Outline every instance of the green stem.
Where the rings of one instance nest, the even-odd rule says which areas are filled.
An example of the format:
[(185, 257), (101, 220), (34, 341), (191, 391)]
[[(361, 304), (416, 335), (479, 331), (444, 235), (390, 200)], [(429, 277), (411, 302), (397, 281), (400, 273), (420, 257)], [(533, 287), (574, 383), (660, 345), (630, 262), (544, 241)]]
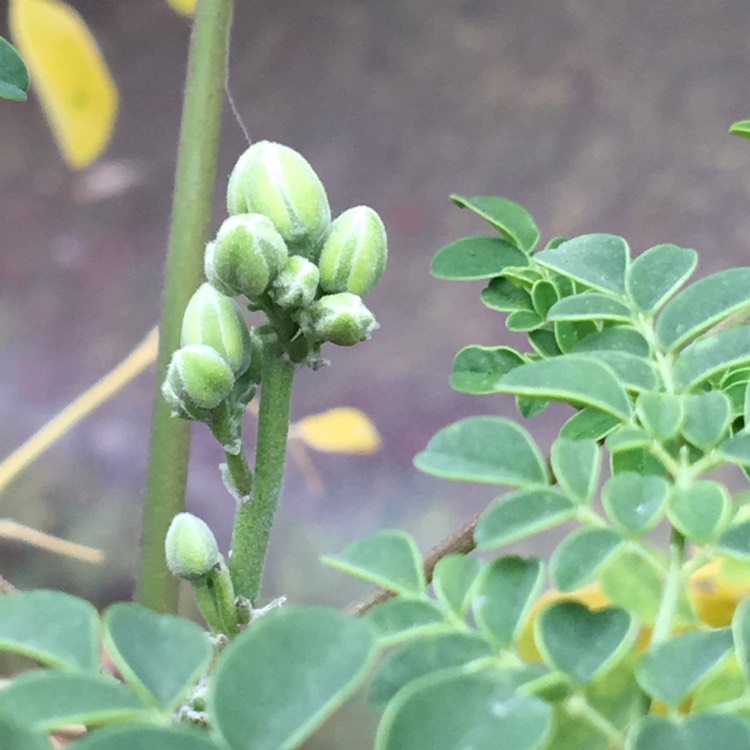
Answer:
[(237, 611), (234, 590), (230, 574), (226, 564), (222, 558), (218, 567), (210, 576), (217, 608), (223, 624), (223, 632), (231, 638), (238, 632), (238, 626)]
[(581, 695), (574, 695), (566, 702), (565, 707), (566, 711), (573, 717), (581, 718), (606, 739), (609, 741), (611, 748), (617, 748), (622, 747), (624, 739), (621, 732), (603, 715), (587, 702), (585, 696)]
[(268, 346), (265, 351), (261, 384), (253, 498), (238, 505), (233, 533), (229, 565), (236, 594), (249, 600), (253, 605), (257, 604), (265, 558), (274, 516), (283, 484), (292, 391), (296, 366), (283, 357), (278, 346)]
[(233, 493), (238, 497), (238, 502), (242, 502), (251, 497), (253, 486), (253, 474), (249, 467), (245, 453), (244, 449), (238, 454), (225, 453), (226, 465), (226, 469), (228, 476), (232, 484)]
[(208, 578), (204, 578), (193, 583), (193, 588), (200, 611), (204, 619), (209, 627), (213, 632), (220, 633), (224, 632), (224, 622), (219, 611), (214, 591), (213, 585), (209, 583)]
[(652, 635), (651, 644), (655, 645), (667, 639), (672, 631), (674, 618), (677, 608), (683, 580), (683, 574), (682, 567), (684, 562), (685, 538), (680, 532), (673, 528), (670, 544), (670, 563), (662, 600)]
[(227, 44), (233, 9), (233, 0), (200, 0), (197, 5), (191, 40), (176, 172), (160, 331), (159, 351), (156, 370), (156, 394), (151, 426), (150, 456), (143, 524), (143, 539), (137, 597), (141, 603), (158, 611), (174, 612), (177, 605), (178, 581), (167, 570), (164, 554), (164, 539), (171, 519), (183, 509), (190, 441), (190, 423), (173, 418), (159, 391), (172, 353), (179, 345), (181, 319), (189, 298), (202, 280), (202, 257), (210, 225), (226, 70)]

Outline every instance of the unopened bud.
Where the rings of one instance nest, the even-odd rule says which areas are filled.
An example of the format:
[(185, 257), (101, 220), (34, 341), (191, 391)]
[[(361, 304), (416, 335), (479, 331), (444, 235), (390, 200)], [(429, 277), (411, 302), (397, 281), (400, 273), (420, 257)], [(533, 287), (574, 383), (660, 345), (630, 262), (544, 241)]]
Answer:
[(267, 217), (255, 213), (230, 216), (220, 227), (215, 241), (207, 246), (204, 260), (205, 274), (210, 283), (227, 296), (243, 295), (251, 299), (256, 299), (261, 295), (286, 263), (288, 250), (281, 236)]
[(183, 579), (194, 580), (205, 577), (219, 564), (221, 557), (214, 534), (205, 522), (191, 513), (184, 512), (176, 515), (172, 520), (165, 538), (165, 553), (167, 565), (172, 574)]
[(306, 332), (316, 339), (333, 343), (342, 346), (351, 346), (369, 338), (378, 325), (372, 313), (364, 304), (359, 296), (348, 292), (324, 296), (307, 309), (301, 322)]
[(349, 292), (360, 295), (366, 294), (379, 280), (384, 270), (387, 258), (387, 240), (385, 228), (378, 214), (372, 209), (366, 206), (357, 206), (344, 212), (332, 223), (330, 232), (321, 251), (319, 263), (320, 271), (320, 287), (328, 293)]
[(270, 219), (293, 252), (312, 252), (324, 240), (330, 225), (331, 213), (325, 190), (319, 178), (308, 162), (296, 151), (286, 146), (262, 140), (250, 146), (239, 159), (231, 174), (228, 185), (227, 204), (230, 215), (246, 213), (261, 213)]
[(218, 406), (232, 391), (235, 381), (234, 374), (224, 358), (210, 346), (200, 344), (183, 347), (174, 352), (162, 389), (162, 394), (176, 415), (191, 418), (204, 418), (204, 413)]
[(316, 265), (302, 256), (293, 255), (289, 257), (287, 263), (273, 283), (271, 293), (278, 305), (284, 308), (297, 308), (310, 306), (317, 293), (320, 273)]
[(242, 375), (251, 364), (251, 347), (250, 334), (246, 323), (236, 302), (223, 294), (209, 283), (204, 283), (196, 290), (186, 308), (183, 318), (181, 337), (181, 346), (200, 344), (209, 345), (224, 358), (236, 376)]

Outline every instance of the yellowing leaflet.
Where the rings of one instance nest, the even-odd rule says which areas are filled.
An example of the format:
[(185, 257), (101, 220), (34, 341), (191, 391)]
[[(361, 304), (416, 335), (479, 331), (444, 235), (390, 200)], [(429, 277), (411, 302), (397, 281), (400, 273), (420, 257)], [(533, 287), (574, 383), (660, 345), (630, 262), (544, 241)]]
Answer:
[(318, 414), (314, 414), (304, 418), (291, 427), (291, 436), (302, 439), (307, 445), (318, 451), (360, 454), (369, 454), (377, 452), (381, 446), (381, 438), (372, 421), (361, 411), (348, 407), (339, 407)]
[(10, 0), (10, 28), (15, 43), (27, 63), (34, 91), (38, 97), (65, 161), (74, 169), (84, 168), (100, 154), (109, 142), (118, 108), (118, 91), (94, 37), (81, 17), (73, 8), (60, 0)]
[(167, 0), (168, 4), (177, 12), (183, 15), (188, 16), (192, 15), (194, 11), (196, 3), (196, 0)]

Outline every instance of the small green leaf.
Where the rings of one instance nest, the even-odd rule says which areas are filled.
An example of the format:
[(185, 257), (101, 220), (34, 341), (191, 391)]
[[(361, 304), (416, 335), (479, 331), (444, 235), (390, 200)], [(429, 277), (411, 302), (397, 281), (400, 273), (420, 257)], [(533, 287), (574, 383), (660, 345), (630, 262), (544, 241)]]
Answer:
[(183, 726), (177, 727), (161, 727), (131, 724), (107, 727), (85, 735), (77, 740), (70, 747), (76, 750), (225, 750), (226, 746), (218, 739), (207, 732)]
[(685, 488), (673, 487), (670, 499), (668, 514), (671, 523), (687, 538), (697, 544), (704, 544), (712, 540), (725, 525), (731, 512), (731, 500), (723, 484), (710, 480), (697, 480)]
[(512, 348), (503, 346), (497, 347), (485, 347), (472, 345), (459, 350), (454, 359), (450, 383), (452, 388), (457, 391), (476, 395), (489, 393), (493, 392), (495, 383), (504, 374), (525, 362), (524, 358)]
[(744, 560), (750, 559), (750, 521), (745, 521), (731, 526), (718, 538), (716, 545), (717, 551), (730, 557), (735, 559)]
[(83, 724), (94, 726), (144, 717), (152, 711), (122, 684), (111, 678), (83, 672), (66, 672), (45, 669), (26, 672), (13, 679), (9, 685), (0, 691), (0, 715), (11, 716), (20, 723), (37, 731), (48, 732), (57, 731), (74, 724)]
[(468, 208), (489, 222), (504, 234), (517, 247), (526, 253), (531, 253), (539, 239), (539, 231), (533, 218), (529, 212), (519, 204), (505, 198), (494, 196), (481, 196), (465, 197), (454, 193), (450, 199), (460, 208)]
[(631, 416), (631, 405), (628, 396), (612, 370), (593, 357), (582, 355), (566, 355), (568, 356), (530, 362), (514, 369), (502, 377), (496, 384), (496, 391), (532, 397), (537, 397), (595, 407), (625, 421)]
[(553, 323), (553, 328), (557, 345), (560, 350), (564, 353), (568, 353), (572, 351), (583, 341), (589, 337), (597, 333), (597, 324), (589, 321), (580, 321), (576, 322), (566, 321), (557, 321)]
[(744, 417), (745, 408), (747, 403), (749, 381), (735, 383), (727, 388), (723, 389), (723, 393), (727, 398), (729, 402), (731, 415), (733, 419), (740, 416)]
[(734, 123), (730, 126), (729, 133), (735, 135), (746, 138), (750, 138), (750, 120), (742, 120)]
[(687, 391), (715, 374), (732, 367), (750, 362), (750, 327), (743, 326), (724, 331), (699, 339), (683, 350), (678, 356), (673, 369), (677, 387)]
[(502, 276), (516, 284), (525, 290), (530, 294), (534, 284), (543, 277), (540, 271), (535, 268), (527, 266), (528, 260), (523, 265), (515, 266), (508, 266), (502, 270)]
[(543, 399), (529, 398), (521, 396), (516, 396), (516, 406), (519, 412), (519, 414), (525, 418), (530, 418), (540, 415), (549, 405), (549, 401)]
[(681, 427), (685, 417), (682, 400), (678, 397), (672, 394), (657, 392), (641, 392), (636, 402), (636, 412), (641, 422), (651, 435), (661, 441), (665, 441), (677, 434)]
[(492, 278), (501, 274), (507, 266), (524, 266), (529, 263), (525, 254), (507, 241), (496, 237), (474, 236), (460, 239), (442, 248), (433, 258), (431, 272), (435, 278), (449, 280), (472, 280)]
[(517, 310), (533, 310), (530, 294), (524, 289), (512, 283), (509, 279), (502, 277), (496, 277), (491, 279), (488, 285), (481, 293), (481, 300), (488, 308), (503, 312), (513, 312)]
[(607, 446), (611, 456), (610, 466), (612, 474), (616, 475), (630, 472), (645, 475), (661, 477), (666, 477), (668, 472), (660, 460), (651, 454), (650, 447), (632, 447), (626, 450), (624, 443), (628, 440), (634, 441), (637, 437), (638, 430), (624, 430), (617, 441), (611, 440), (614, 435), (609, 438), (610, 442)]
[(740, 603), (735, 611), (732, 622), (732, 631), (737, 659), (746, 679), (750, 680), (750, 599), (745, 599)]
[(109, 607), (103, 618), (104, 640), (107, 652), (124, 678), (141, 698), (167, 710), (175, 710), (190, 689), (207, 669), (213, 655), (213, 650), (208, 633), (194, 623), (186, 619), (168, 615), (161, 615), (134, 603), (119, 603)]
[(662, 244), (651, 248), (633, 260), (626, 274), (626, 290), (631, 300), (643, 311), (649, 313), (656, 311), (679, 289), (692, 274), (698, 262), (698, 256), (695, 250), (670, 244)]
[(750, 379), (750, 368), (746, 367), (739, 367), (728, 371), (721, 376), (720, 383), (720, 388), (725, 389), (732, 384), (741, 383), (747, 383)]
[(586, 683), (609, 669), (623, 656), (633, 643), (637, 634), (636, 624), (630, 613), (618, 608), (605, 608), (593, 612), (580, 602), (565, 601), (555, 603), (543, 611), (535, 623), (535, 638), (546, 663), (550, 666), (563, 672), (579, 683)]
[(586, 356), (593, 357), (607, 365), (612, 369), (624, 388), (630, 391), (640, 392), (658, 389), (658, 381), (651, 363), (645, 359), (627, 352), (607, 351), (609, 350), (595, 351), (586, 352)]
[(643, 428), (628, 424), (619, 427), (610, 432), (605, 441), (605, 446), (608, 452), (613, 456), (621, 452), (630, 451), (648, 446), (652, 443), (652, 439), (649, 435)]
[(728, 627), (716, 630), (704, 631), (691, 631), (672, 636), (668, 639), (650, 648), (642, 656), (636, 670), (636, 677), (643, 690), (654, 699), (674, 707), (688, 696), (711, 671), (719, 667), (729, 655), (732, 647), (732, 633)]
[(710, 391), (704, 393), (690, 394), (683, 397), (683, 403), (685, 414), (685, 420), (681, 430), (683, 437), (695, 446), (706, 450), (717, 444), (729, 426), (731, 415), (731, 405), (726, 395), (719, 391)]
[(448, 610), (459, 617), (464, 617), (470, 605), (477, 584), (484, 565), (480, 559), (454, 553), (439, 560), (433, 572), (432, 584), (438, 598)]
[(746, 720), (734, 715), (723, 712), (705, 713), (692, 713), (681, 721), (674, 722), (660, 716), (648, 715), (643, 719), (633, 750), (702, 750), (719, 746), (724, 750), (746, 750), (750, 745), (750, 729)]
[(378, 730), (374, 750), (468, 750), (467, 741), (471, 743), (471, 750), (498, 750), (500, 737), (503, 746), (517, 750), (544, 750), (552, 730), (552, 710), (545, 702), (537, 698), (516, 693), (515, 689), (504, 681), (501, 673), (494, 670), (475, 674), (436, 674), (413, 683), (399, 693), (386, 709)]
[(549, 481), (544, 460), (537, 445), (525, 429), (511, 420), (493, 416), (478, 416), (461, 420), (441, 430), (429, 442), (426, 448), (415, 457), (414, 464), (420, 471), (443, 478), (484, 483), (521, 486), (528, 484), (545, 484)]
[(556, 288), (552, 282), (543, 279), (536, 282), (532, 288), (531, 293), (534, 310), (544, 319), (546, 319), (549, 311), (555, 304), (558, 300), (558, 294)]
[(604, 528), (583, 528), (572, 533), (555, 549), (550, 562), (551, 575), (557, 587), (564, 592), (574, 591), (593, 580), (598, 570), (615, 551), (623, 541), (622, 537), (614, 531)]
[(722, 703), (740, 698), (746, 691), (746, 679), (738, 662), (735, 638), (735, 652), (718, 669), (714, 670), (708, 678), (702, 682), (695, 692), (691, 699), (691, 713), (700, 713), (717, 706)]
[(608, 516), (627, 535), (640, 536), (657, 525), (665, 513), (670, 487), (666, 480), (657, 476), (645, 476), (635, 473), (621, 473), (607, 480), (602, 491), (602, 501)]
[(479, 549), (492, 549), (534, 534), (557, 525), (573, 517), (576, 511), (576, 505), (564, 494), (555, 488), (547, 487), (537, 487), (518, 490), (492, 503), (479, 518), (475, 532), (475, 539)]
[(537, 329), (537, 330), (529, 332), (528, 337), (530, 343), (536, 352), (542, 357), (552, 357), (560, 355), (562, 352), (558, 346), (554, 332), (546, 329)]
[(327, 565), (400, 594), (418, 596), (422, 594), (426, 584), (419, 551), (412, 537), (405, 532), (397, 530), (385, 530), (357, 540), (337, 555), (323, 556), (322, 561)]
[(575, 353), (583, 353), (603, 351), (621, 352), (647, 359), (650, 355), (650, 348), (644, 337), (632, 327), (623, 325), (610, 327), (604, 329), (587, 337), (575, 345)]
[(377, 672), (369, 691), (369, 699), (377, 708), (383, 708), (396, 694), (400, 690), (413, 681), (437, 671), (462, 666), (481, 659), (487, 659), (493, 655), (490, 645), (485, 639), (473, 632), (451, 632), (431, 635), (400, 647), (388, 655)]
[(476, 622), (482, 632), (499, 648), (507, 648), (514, 644), (527, 617), (543, 585), (544, 573), (541, 561), (535, 558), (524, 559), (518, 556), (505, 556), (497, 559), (486, 568), (478, 586), (473, 605), (473, 611)]
[(208, 712), (213, 726), (222, 734), (230, 750), (277, 750), (296, 747), (360, 686), (367, 674), (375, 656), (374, 636), (368, 623), (348, 617), (334, 610), (320, 607), (286, 607), (263, 618), (242, 633), (222, 651), (213, 674), (208, 699)]
[(593, 321), (606, 320), (620, 322), (629, 322), (632, 316), (630, 310), (623, 304), (613, 298), (597, 292), (589, 292), (582, 294), (563, 298), (550, 309), (546, 319), (553, 321)]
[(506, 320), (506, 326), (509, 331), (514, 332), (529, 332), (537, 329), (544, 324), (544, 320), (534, 311), (519, 310), (509, 314)]
[(599, 447), (596, 441), (591, 439), (573, 440), (560, 437), (553, 444), (551, 450), (551, 459), (552, 469), (558, 483), (570, 498), (582, 503), (588, 503), (594, 495), (598, 484), (601, 465), (601, 459)]
[(444, 621), (442, 611), (432, 601), (408, 599), (400, 597), (393, 597), (366, 612), (365, 619), (374, 627), (379, 643), (383, 647), (419, 636), (427, 630), (432, 631), (434, 627), (442, 625)]
[(589, 407), (583, 409), (572, 416), (563, 426), (560, 432), (560, 437), (572, 440), (583, 440), (588, 439), (598, 441), (620, 425), (620, 420), (612, 415), (593, 408)]
[(6, 40), (0, 36), (0, 99), (4, 99), (16, 101), (26, 101), (30, 83), (28, 71), (24, 62), (17, 50)]
[(597, 571), (597, 578), (604, 592), (615, 604), (624, 608), (633, 613), (645, 625), (654, 625), (661, 602), (663, 587), (661, 571), (655, 566), (652, 560), (644, 557), (637, 551), (623, 546), (607, 558)]
[(539, 263), (599, 291), (620, 296), (625, 293), (625, 276), (629, 261), (629, 247), (623, 238), (606, 234), (591, 234), (574, 238), (553, 249), (548, 249), (536, 254), (534, 258)]
[(746, 429), (728, 438), (719, 445), (716, 450), (725, 460), (742, 465), (750, 465), (750, 430)]
[(83, 600), (58, 591), (37, 590), (0, 596), (0, 650), (9, 651), (26, 656), (40, 663), (61, 669), (97, 671), (99, 663), (98, 642), (98, 615), (93, 606)]
[(663, 346), (670, 350), (676, 349), (689, 340), (750, 303), (750, 268), (735, 268), (724, 270), (697, 281), (681, 292), (666, 305), (657, 320), (655, 329), (657, 337)]

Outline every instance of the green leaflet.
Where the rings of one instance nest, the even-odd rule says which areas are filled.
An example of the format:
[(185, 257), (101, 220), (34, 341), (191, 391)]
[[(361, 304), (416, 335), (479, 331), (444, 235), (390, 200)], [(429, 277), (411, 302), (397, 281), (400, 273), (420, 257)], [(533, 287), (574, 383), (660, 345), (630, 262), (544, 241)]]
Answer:
[(590, 234), (574, 238), (554, 248), (548, 249), (536, 254), (534, 258), (539, 263), (599, 291), (621, 297), (625, 292), (625, 277), (629, 261), (629, 247), (623, 238), (607, 234)]
[(659, 309), (685, 282), (694, 271), (698, 261), (697, 253), (692, 249), (684, 248), (670, 244), (663, 244), (651, 248), (633, 260), (628, 269), (626, 276), (626, 291), (631, 300), (644, 312), (651, 313)]
[(454, 193), (450, 199), (460, 208), (468, 208), (489, 222), (504, 234), (518, 248), (526, 253), (531, 253), (539, 239), (539, 230), (531, 214), (519, 204), (505, 198), (497, 196), (481, 196), (465, 197)]
[(434, 277), (447, 280), (473, 280), (490, 278), (500, 275), (507, 266), (524, 266), (528, 264), (527, 257), (523, 252), (507, 241), (496, 237), (476, 236), (460, 239), (440, 249), (432, 260), (431, 272)]
[(547, 469), (539, 448), (525, 429), (511, 420), (493, 416), (478, 416), (461, 420), (441, 430), (429, 442), (426, 448), (414, 458), (415, 467), (426, 473), (448, 479), (517, 486), (548, 483)]
[(735, 268), (722, 271), (695, 282), (677, 295), (666, 305), (657, 319), (656, 334), (662, 345), (669, 350), (674, 350), (703, 331), (750, 303), (750, 268)]

